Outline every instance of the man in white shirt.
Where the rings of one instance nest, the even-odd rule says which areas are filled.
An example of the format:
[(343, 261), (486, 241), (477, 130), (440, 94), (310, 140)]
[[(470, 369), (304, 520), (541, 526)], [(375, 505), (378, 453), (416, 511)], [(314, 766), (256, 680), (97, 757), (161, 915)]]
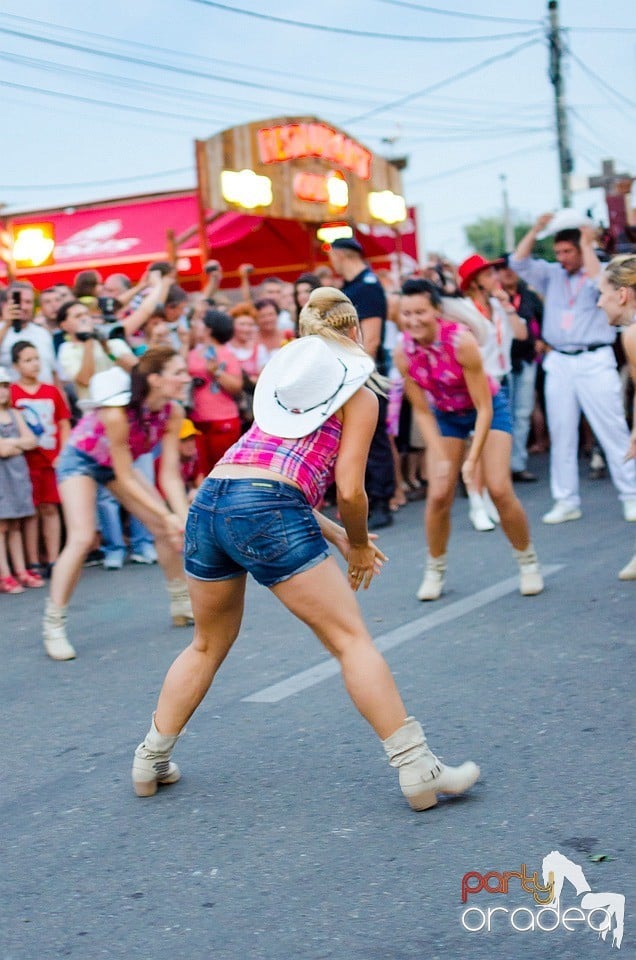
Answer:
[[(7, 299), (0, 324), (0, 365), (11, 371), (13, 378), (17, 380), (17, 374), (11, 362), (11, 351), (14, 344), (20, 341), (25, 341), (31, 344), (37, 349), (40, 360), (40, 369), (39, 378), (41, 382), (58, 386), (55, 371), (55, 355), (52, 336), (46, 327), (33, 321), (35, 300), (35, 293), (31, 284), (25, 281), (13, 281), (7, 291)], [(13, 302), (14, 295), (19, 294), (19, 306)]]

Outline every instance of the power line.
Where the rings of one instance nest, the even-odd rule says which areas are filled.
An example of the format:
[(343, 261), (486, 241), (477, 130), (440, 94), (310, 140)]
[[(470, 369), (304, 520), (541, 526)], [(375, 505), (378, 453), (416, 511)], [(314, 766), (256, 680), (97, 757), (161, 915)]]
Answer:
[(609, 84), (577, 56), (571, 50), (568, 50), (569, 55), (586, 74), (594, 78), (603, 89), (616, 97), (621, 101), (621, 105), (626, 105), (636, 107), (636, 101), (632, 100)]
[(506, 23), (531, 24), (540, 25), (541, 21), (525, 19), (502, 17), (448, 10), (426, 6), (410, 2), (406, 0), (376, 0), (379, 2), (429, 13), (473, 20)]
[(21, 191), (33, 191), (63, 189), (78, 189), (87, 187), (108, 186), (123, 183), (143, 181), (163, 177), (181, 175), (187, 173), (193, 173), (193, 166), (147, 174), (137, 175), (112, 179), (71, 183), (45, 184), (41, 183), (29, 185), (0, 185), (0, 190)]
[(382, 112), (400, 107), (413, 100), (433, 92), (447, 85), (479, 71), (496, 62), (508, 58), (525, 49), (538, 43), (538, 38), (525, 42), (505, 52), (486, 59), (471, 67), (434, 84), (378, 107), (343, 121), (347, 124), (356, 123)]
[(172, 113), (162, 110), (157, 110), (109, 101), (104, 101), (88, 97), (40, 88), (8, 81), (0, 80), (0, 86), (26, 91), (46, 96), (56, 97), (88, 104), (102, 106), (144, 114), (167, 117), (173, 119), (192, 121), (198, 123), (205, 122), (211, 125), (225, 122), (207, 118), (189, 116), (182, 113)]
[(410, 42), (437, 43), (491, 42), (495, 40), (517, 38), (531, 35), (534, 31), (516, 32), (512, 33), (469, 37), (438, 37), (390, 34), (386, 33), (367, 31), (362, 31), (341, 27), (333, 27), (325, 24), (309, 23), (238, 8), (232, 5), (221, 3), (214, 0), (191, 0), (191, 2), (237, 14), (275, 23), (334, 34), (384, 40)]
[(319, 97), (324, 100), (341, 103), (350, 101), (349, 97), (330, 95), (323, 92), (319, 93), (296, 90), (290, 90), (290, 86), (280, 87), (255, 82), (237, 78), (230, 78), (174, 65), (151, 61), (116, 53), (99, 50), (66, 41), (52, 39), (0, 26), (0, 32), (9, 35), (78, 52), (99, 56), (118, 61), (194, 77), (204, 79), (271, 92), (290, 93), (311, 98)]
[(471, 163), (463, 165), (459, 167), (420, 177), (414, 180), (407, 181), (406, 185), (409, 190), (415, 185), (425, 181), (428, 182), (471, 170), (520, 155), (534, 153), (540, 150), (543, 151), (548, 147), (553, 148), (554, 143), (544, 143), (531, 148), (525, 147), (506, 153), (491, 157), (478, 163)]
[[(196, 60), (204, 64), (218, 65), (219, 64), (244, 71), (256, 71), (259, 75), (268, 74), (282, 76), (287, 79), (291, 77), (296, 78), (309, 79), (306, 73), (299, 74), (284, 70), (280, 70), (268, 65), (266, 69), (260, 64), (256, 65), (217, 58), (209, 58), (196, 54), (162, 47), (155, 44), (148, 44), (126, 38), (120, 38), (51, 23), (46, 21), (7, 14), (0, 14), (5, 19), (35, 25), (39, 28), (45, 26), (75, 36), (88, 38), (92, 41), (96, 40), (116, 43), (128, 47), (151, 51), (155, 54), (162, 53), (178, 57), (187, 57), (188, 61)], [(367, 84), (359, 84), (347, 80), (348, 91), (353, 87), (362, 89), (368, 92), (372, 90), (387, 92), (385, 87), (373, 87)], [(321, 84), (325, 83), (326, 79), (323, 75), (320, 79)], [(94, 52), (91, 46), (88, 51)]]

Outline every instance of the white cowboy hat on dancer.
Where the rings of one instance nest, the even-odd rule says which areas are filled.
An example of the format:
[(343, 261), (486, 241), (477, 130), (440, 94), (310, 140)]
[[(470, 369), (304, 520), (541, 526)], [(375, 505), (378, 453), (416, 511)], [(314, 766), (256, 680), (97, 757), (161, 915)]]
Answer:
[(268, 434), (284, 438), (300, 438), (314, 431), (342, 407), (345, 403), (368, 379), (376, 366), (371, 358), (340, 343), (326, 340), (315, 334), (292, 341), (271, 358), (259, 377), (254, 394), (254, 416), (257, 426)]
[(131, 376), (119, 366), (115, 366), (110, 369), (96, 374), (91, 378), (89, 386), (89, 398), (78, 401), (78, 407), (84, 411), (88, 411), (102, 407), (118, 407), (127, 406), (131, 398)]
[(538, 240), (544, 239), (563, 230), (579, 229), (584, 226), (594, 226), (593, 222), (590, 218), (579, 213), (573, 208), (566, 207), (561, 209), (554, 214), (552, 218), (543, 230), (536, 235)]

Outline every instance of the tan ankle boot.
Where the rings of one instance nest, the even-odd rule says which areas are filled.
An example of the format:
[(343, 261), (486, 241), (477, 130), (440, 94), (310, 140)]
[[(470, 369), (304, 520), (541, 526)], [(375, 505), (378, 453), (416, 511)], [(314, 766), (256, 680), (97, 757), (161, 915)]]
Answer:
[(167, 589), (170, 595), (170, 612), (172, 619), (174, 625), (179, 627), (192, 625), (194, 621), (193, 613), (192, 609), (186, 581), (181, 579), (175, 579), (167, 582)]
[(43, 623), (43, 638), (45, 650), (48, 656), (55, 660), (61, 661), (70, 660), (76, 658), (76, 652), (68, 640), (66, 632), (66, 623), (67, 607), (58, 607), (51, 600), (47, 598)]
[(466, 762), (457, 767), (446, 766), (429, 750), (421, 724), (412, 717), (407, 717), (403, 724), (397, 731), (384, 741), (383, 745), (391, 766), (398, 768), (400, 787), (411, 808), (418, 811), (424, 810), (437, 805), (437, 793), (461, 794), (474, 784), (480, 774), (479, 767), (471, 761)]
[(185, 727), (178, 735), (162, 735), (155, 726), (155, 714), (153, 714), (150, 729), (144, 740), (137, 748), (135, 752), (132, 770), (133, 787), (136, 794), (141, 797), (153, 796), (156, 792), (158, 784), (171, 784), (177, 782), (181, 775), (178, 766), (170, 760), (171, 753), (177, 741), (185, 732)]
[(431, 601), (436, 600), (441, 596), (445, 580), (446, 564), (446, 554), (436, 558), (428, 555), (424, 577), (420, 586), (416, 594), (417, 599), (421, 601)]
[(531, 542), (528, 547), (523, 551), (513, 550), (513, 553), (519, 565), (520, 577), (520, 593), (524, 596), (532, 596), (540, 594), (544, 588), (544, 584), (542, 575), (536, 552)]

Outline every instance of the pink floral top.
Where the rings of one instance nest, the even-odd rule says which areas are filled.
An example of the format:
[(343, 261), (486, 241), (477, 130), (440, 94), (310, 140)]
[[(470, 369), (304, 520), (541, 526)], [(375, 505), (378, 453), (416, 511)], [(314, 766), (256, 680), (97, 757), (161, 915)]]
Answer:
[(274, 471), (296, 483), (302, 491), (311, 506), (315, 507), (320, 503), (325, 491), (333, 479), (334, 468), (341, 437), (342, 425), (337, 415), (332, 415), (316, 430), (306, 436), (296, 439), (279, 438), (265, 433), (255, 424), (228, 450), (218, 464), (241, 464)]
[[(406, 332), (404, 336), (404, 350), (408, 363), (408, 376), (424, 390), (432, 406), (443, 412), (461, 412), (474, 409), (474, 405), (466, 384), (463, 369), (456, 356), (456, 348), (458, 337), (467, 329), (460, 324), (439, 318), (439, 338), (432, 344), (424, 346), (416, 343)], [(490, 390), (492, 397), (499, 391), (499, 384), (488, 376)]]
[[(129, 446), (133, 460), (154, 449), (165, 433), (173, 404), (169, 403), (157, 412), (143, 408), (141, 420), (138, 419), (130, 408), (126, 408), (129, 426)], [(109, 443), (104, 425), (99, 416), (99, 410), (91, 410), (84, 415), (71, 432), (68, 443), (85, 454), (102, 466), (111, 467), (112, 463)]]

